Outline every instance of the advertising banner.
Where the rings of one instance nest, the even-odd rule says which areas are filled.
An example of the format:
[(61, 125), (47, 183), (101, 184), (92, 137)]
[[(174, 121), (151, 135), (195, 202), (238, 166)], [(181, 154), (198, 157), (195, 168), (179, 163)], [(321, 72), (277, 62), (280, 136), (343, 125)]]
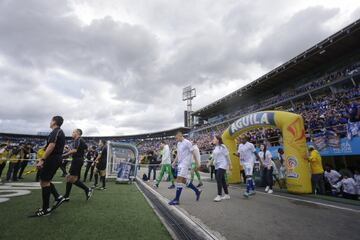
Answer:
[[(317, 144), (311, 143), (307, 143), (308, 146), (313, 145), (319, 151), (320, 155), (325, 157), (330, 156), (335, 156), (356, 155), (360, 155), (360, 137), (355, 137), (350, 140), (346, 138), (344, 138), (340, 139), (340, 144), (336, 146), (337, 147), (327, 145), (327, 146), (321, 148), (317, 148)], [(279, 148), (283, 148), (283, 146), (276, 146), (274, 147), (270, 147), (269, 150), (273, 155), (274, 158), (277, 158), (278, 154), (278, 150)]]

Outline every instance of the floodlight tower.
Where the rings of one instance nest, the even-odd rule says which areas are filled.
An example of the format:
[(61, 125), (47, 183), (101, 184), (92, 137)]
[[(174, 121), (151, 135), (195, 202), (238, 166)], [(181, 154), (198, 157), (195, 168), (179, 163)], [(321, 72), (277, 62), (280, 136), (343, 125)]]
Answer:
[(192, 113), (192, 99), (196, 97), (196, 89), (191, 87), (191, 85), (184, 88), (183, 89), (183, 101), (186, 101), (187, 103), (187, 109), (184, 113), (184, 126), (187, 127), (192, 127), (193, 123), (193, 120), (191, 115)]

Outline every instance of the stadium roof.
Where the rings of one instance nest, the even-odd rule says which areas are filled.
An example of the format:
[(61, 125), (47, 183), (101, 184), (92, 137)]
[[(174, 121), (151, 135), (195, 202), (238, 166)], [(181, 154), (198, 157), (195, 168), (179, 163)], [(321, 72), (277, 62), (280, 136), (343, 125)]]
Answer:
[(317, 67), (330, 62), (332, 60), (340, 58), (352, 52), (356, 49), (360, 50), (360, 19), (339, 31), (300, 54), (281, 65), (247, 85), (206, 106), (192, 113), (195, 116), (208, 116), (222, 110), (228, 106), (233, 105), (240, 101), (243, 96), (255, 96), (260, 93), (266, 92), (269, 88), (294, 78), (298, 77), (306, 72)]
[[(169, 137), (173, 136), (179, 131), (183, 132), (185, 134), (189, 133), (191, 129), (183, 127), (178, 127), (180, 128), (176, 128), (168, 130), (156, 132), (139, 134), (134, 135), (114, 136), (84, 136), (84, 138), (93, 139), (103, 139), (108, 140), (113, 139), (126, 140), (139, 139), (160, 138)], [(48, 136), (40, 135), (24, 134), (4, 133), (0, 133), (0, 137), (5, 138), (27, 138), (46, 139), (47, 137)], [(69, 136), (66, 138), (70, 138)]]

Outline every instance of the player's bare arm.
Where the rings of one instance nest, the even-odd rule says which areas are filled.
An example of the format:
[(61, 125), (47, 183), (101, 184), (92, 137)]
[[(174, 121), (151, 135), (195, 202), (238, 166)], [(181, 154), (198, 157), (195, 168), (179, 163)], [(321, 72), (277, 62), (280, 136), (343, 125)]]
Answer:
[(77, 149), (73, 149), (69, 151), (68, 152), (63, 154), (62, 157), (66, 157), (72, 154), (77, 153)]

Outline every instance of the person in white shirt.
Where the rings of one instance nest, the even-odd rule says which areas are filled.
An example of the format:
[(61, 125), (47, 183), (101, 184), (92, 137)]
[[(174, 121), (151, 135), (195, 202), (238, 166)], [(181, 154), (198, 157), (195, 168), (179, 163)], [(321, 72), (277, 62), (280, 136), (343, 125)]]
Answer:
[[(240, 175), (242, 179), (242, 182), (245, 183), (246, 183), (246, 178), (245, 171), (242, 165), (240, 163)], [(241, 137), (236, 137), (235, 139), (235, 143), (238, 148), (239, 144), (241, 144), (240, 139), (240, 138)], [(235, 153), (233, 154), (239, 157), (239, 154), (237, 152)]]
[(344, 198), (356, 200), (357, 199), (356, 188), (356, 183), (354, 179), (345, 174), (342, 179), (336, 184), (331, 186), (335, 187), (333, 188), (338, 188), (342, 187), (342, 195)]
[[(212, 153), (213, 157), (216, 174), (215, 173), (217, 184), (217, 188), (218, 194), (213, 201), (218, 202), (222, 200), (226, 200), (230, 199), (230, 197), (227, 184), (225, 178), (226, 171), (227, 169), (231, 169), (231, 164), (227, 147), (223, 144), (222, 138), (219, 136), (215, 136), (212, 142), (215, 146), (215, 148)], [(225, 196), (222, 196), (222, 189), (224, 189)]]
[(196, 174), (197, 177), (199, 182), (199, 183), (197, 186), (198, 189), (200, 187), (203, 186), (203, 185), (200, 174), (198, 168), (197, 166), (196, 168), (196, 162), (199, 162), (199, 164), (201, 160), (201, 156), (199, 148), (197, 145), (196, 140), (193, 140), (193, 161), (191, 167), (191, 172), (190, 174), (192, 183)]
[(165, 172), (167, 172), (168, 175), (172, 184), (167, 188), (171, 189), (175, 188), (173, 174), (172, 175), (171, 162), (171, 155), (169, 146), (167, 145), (165, 141), (161, 141), (160, 145), (161, 153), (161, 170), (160, 175), (156, 181), (155, 186), (155, 187), (159, 187), (159, 185), (162, 179)]
[[(188, 140), (184, 138), (182, 132), (178, 132), (175, 137), (177, 142), (177, 155), (175, 159), (172, 164), (173, 169), (176, 163), (178, 164), (178, 171), (176, 181), (176, 195), (173, 200), (169, 202), (169, 205), (179, 205), (180, 196), (183, 188), (183, 185), (186, 184), (186, 186), (194, 191), (196, 196), (196, 201), (200, 200), (201, 189), (196, 188), (188, 178), (189, 169), (191, 166), (193, 154), (193, 148), (192, 143)], [(199, 167), (200, 163), (196, 162), (197, 167)]]
[(356, 183), (356, 186), (357, 194), (360, 198), (360, 174), (359, 170), (355, 170), (354, 176), (353, 177)]
[(242, 135), (241, 137), (240, 135), (240, 143), (238, 146), (238, 152), (233, 154), (239, 157), (240, 157), (240, 163), (242, 166), (245, 172), (246, 180), (246, 191), (245, 191), (243, 196), (248, 197), (251, 195), (255, 194), (255, 187), (254, 182), (252, 177), (253, 173), (255, 158), (259, 160), (259, 157), (253, 144), (249, 142), (246, 136)]
[(326, 165), (325, 167), (325, 171), (324, 173), (325, 179), (330, 185), (334, 185), (339, 181), (341, 180), (341, 174), (335, 170), (334, 171), (330, 165)]
[(266, 185), (265, 192), (272, 194), (273, 192), (273, 167), (271, 161), (272, 163), (272, 156), (271, 152), (267, 150), (267, 148), (265, 144), (261, 144), (260, 147), (259, 158), (260, 156), (260, 161), (263, 167), (263, 174), (265, 181)]

